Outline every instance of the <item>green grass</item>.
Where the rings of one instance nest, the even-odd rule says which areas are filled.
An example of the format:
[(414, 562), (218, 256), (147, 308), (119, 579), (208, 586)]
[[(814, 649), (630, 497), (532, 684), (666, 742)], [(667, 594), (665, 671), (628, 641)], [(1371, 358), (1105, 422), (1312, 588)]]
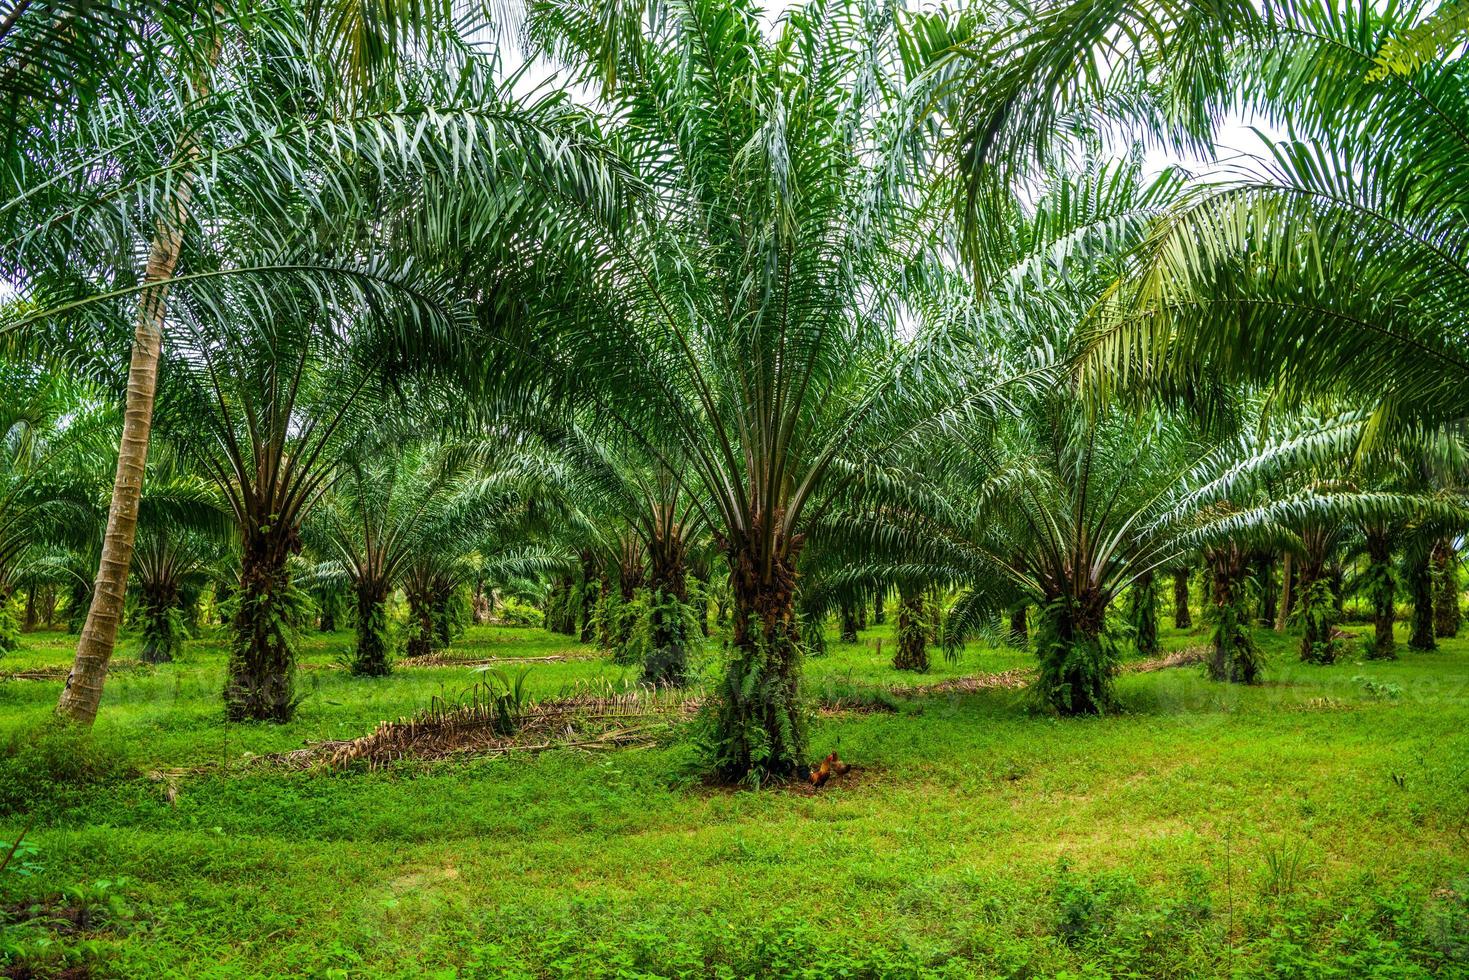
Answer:
[[(241, 766), (247, 755), (296, 748), (311, 740), (356, 735), (474, 681), (466, 668), (405, 669), (377, 682), (326, 669), (303, 669), (301, 715), (288, 726), (226, 726), (219, 702), (224, 656), (213, 638), (190, 643), (181, 663), (111, 677), (91, 748), (29, 741), (54, 704), (59, 681), (0, 681), (0, 730), (11, 750), (0, 764), (0, 792), (34, 813), (32, 877), (0, 873), (0, 894), (10, 906), (74, 886), (73, 905), (119, 896), (100, 926), (74, 935), (13, 929), (0, 946), (44, 964), (90, 963), (96, 976), (1058, 976), (1469, 976), (1469, 639), (1389, 664), (1299, 665), (1292, 638), (1261, 632), (1272, 661), (1265, 684), (1249, 689), (1208, 683), (1194, 667), (1120, 678), (1123, 714), (1065, 721), (1034, 712), (1021, 691), (904, 699), (899, 712), (822, 717), (812, 731), (813, 755), (836, 749), (859, 770), (815, 796), (784, 790), (732, 792), (701, 785), (686, 737), (655, 748), (596, 754), (568, 751), (328, 775)], [(914, 682), (890, 667), (890, 626), (806, 664), (810, 691)], [(541, 656), (582, 646), (534, 629), (475, 628), (454, 650), (466, 656)], [(633, 683), (637, 672), (598, 659), (534, 665), (528, 679), (537, 697), (584, 683)], [(1029, 664), (1023, 651), (971, 648), (953, 665), (936, 652), (929, 680)], [(33, 633), (0, 670), (68, 662), (69, 637)], [(302, 664), (329, 665), (346, 651), (349, 635), (309, 636)], [(199, 768), (177, 779), (174, 801), (152, 770)], [(0, 816), (0, 838), (12, 839), (26, 816)], [(717, 639), (699, 666), (707, 675), (719, 657)], [(1203, 641), (1167, 631), (1169, 649)]]

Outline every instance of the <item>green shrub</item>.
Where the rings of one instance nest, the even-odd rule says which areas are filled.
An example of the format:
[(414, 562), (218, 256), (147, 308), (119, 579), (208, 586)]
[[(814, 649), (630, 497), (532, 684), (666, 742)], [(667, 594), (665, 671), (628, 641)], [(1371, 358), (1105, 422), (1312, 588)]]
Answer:
[(86, 794), (89, 788), (117, 777), (124, 769), (123, 759), (116, 749), (105, 746), (93, 739), (89, 731), (60, 723), (48, 723), (38, 727), (13, 731), (0, 753), (0, 817), (62, 807)]
[(501, 601), (495, 616), (495, 621), (502, 625), (522, 627), (541, 627), (544, 621), (544, 614), (536, 607), (513, 597), (507, 596)]

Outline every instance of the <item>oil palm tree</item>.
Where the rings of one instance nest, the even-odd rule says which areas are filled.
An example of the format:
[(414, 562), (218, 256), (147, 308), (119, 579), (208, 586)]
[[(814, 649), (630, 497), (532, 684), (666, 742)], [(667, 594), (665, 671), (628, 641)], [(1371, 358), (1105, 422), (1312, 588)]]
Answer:
[[(123, 605), (167, 325), (180, 301), (203, 307), (254, 289), (257, 309), (285, 294), (313, 294), (322, 306), (394, 307), (424, 328), (453, 329), (453, 297), (427, 269), (383, 260), (393, 251), (363, 229), (387, 228), (420, 244), (445, 232), (433, 200), (448, 186), (479, 201), (496, 201), (495, 219), (518, 213), (522, 229), (535, 224), (516, 203), (572, 198), (593, 208), (610, 197), (609, 169), (558, 100), (518, 104), (493, 82), (489, 69), (441, 24), (444, 5), (411, 2), (375, 5), (368, 21), (350, 16), (356, 4), (286, 5), (262, 17), (248, 4), (186, 4), (155, 0), (133, 6), (19, 4), (5, 16), (0, 71), (6, 106), (0, 225), (4, 273), (24, 298), (0, 320), (0, 335), (54, 357), (87, 345), (127, 376), (120, 452), (96, 587), (69, 688), (57, 708), (63, 717), (89, 724), (96, 712)], [(378, 208), (394, 193), (414, 204), (388, 221)], [(407, 51), (375, 75), (365, 57)], [(433, 71), (415, 63), (413, 53), (435, 57)]]
[(752, 1), (697, 0), (654, 6), (639, 24), (598, 17), (583, 4), (548, 1), (531, 4), (530, 34), (602, 91), (609, 111), (608, 135), (657, 194), (652, 214), (613, 238), (589, 228), (586, 249), (563, 258), (575, 292), (555, 314), (536, 321), (544, 359), (596, 407), (602, 423), (628, 433), (658, 433), (654, 451), (708, 508), (710, 528), (729, 565), (735, 607), (732, 652), (717, 691), (712, 743), (714, 767), (728, 779), (791, 777), (804, 768), (806, 739), (800, 692), (800, 631), (796, 616), (797, 562), (822, 497), (833, 489), (836, 458), (871, 463), (945, 411), (977, 411), (995, 396), (984, 384), (955, 388), (940, 382), (941, 346), (931, 335), (901, 341), (892, 326), (900, 274), (922, 275), (918, 246), (932, 240), (911, 187), (907, 133), (883, 105), (898, 81), (889, 46), (892, 22), (852, 2), (819, 2), (788, 10), (769, 32)]
[(469, 447), (448, 442), (413, 442), (390, 439), (355, 442), (338, 465), (341, 472), (326, 500), (303, 529), (308, 543), (342, 563), (355, 595), (356, 643), (351, 662), (353, 672), (368, 676), (385, 676), (390, 670), (386, 608), (389, 594), (398, 586), (405, 566), (423, 545), (422, 539), (438, 518), (443, 505), (460, 490), (459, 481), (468, 473), (474, 458)]
[(1457, 421), (1469, 416), (1469, 366), (1462, 347), (1469, 293), (1469, 223), (1464, 220), (1469, 182), (1460, 163), (1469, 148), (1469, 60), (1460, 49), (1393, 68), (1379, 64), (1394, 41), (1435, 18), (1430, 4), (1345, 5), (1313, 2), (1291, 6), (1290, 16), (1276, 19), (1265, 42), (1244, 48), (1237, 75), (1239, 87), (1264, 110), (1290, 122), (1292, 135), (1232, 179), (1201, 189), (1158, 226), (1132, 272), (1098, 310), (1082, 369), (1088, 382), (1101, 390), (1140, 379), (1167, 380), (1208, 365), (1217, 373), (1277, 385), (1289, 396), (1326, 395), (1371, 406), (1383, 421)]
[(634, 659), (642, 665), (644, 682), (656, 686), (685, 684), (688, 679), (689, 648), (697, 643), (700, 631), (690, 594), (689, 569), (691, 554), (706, 530), (708, 509), (669, 465), (677, 457), (672, 453), (649, 453), (639, 442), (619, 433), (601, 437), (581, 426), (569, 426), (555, 440), (560, 474), (555, 481), (560, 491), (581, 514), (587, 549), (602, 556), (603, 563), (616, 565), (620, 588), (619, 597), (636, 611), (638, 621), (626, 623), (624, 642), (635, 641)]

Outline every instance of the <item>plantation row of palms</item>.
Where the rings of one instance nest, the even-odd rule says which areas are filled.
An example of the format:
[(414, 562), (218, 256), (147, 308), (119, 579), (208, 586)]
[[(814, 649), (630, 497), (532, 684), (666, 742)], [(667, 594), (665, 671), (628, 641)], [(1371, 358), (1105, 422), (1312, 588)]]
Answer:
[[(230, 629), (225, 708), (231, 720), (289, 719), (299, 625), (351, 609), (357, 673), (390, 670), (389, 597), (403, 593), (409, 656), (443, 647), (464, 596), (542, 592), (548, 626), (602, 641), (656, 684), (683, 684), (712, 601), (730, 613), (730, 651), (711, 699), (711, 766), (728, 779), (784, 778), (806, 767), (800, 663), (833, 613), (852, 634), (858, 610), (898, 594), (898, 665), (922, 669), (937, 607), (945, 643), (1025, 624), (1039, 661), (1036, 695), (1061, 713), (1108, 712), (1123, 646), (1156, 651), (1157, 583), (1205, 568), (1215, 679), (1249, 683), (1262, 671), (1250, 632), (1265, 618), (1300, 622), (1304, 660), (1334, 660), (1345, 566), (1360, 556), (1376, 620), (1373, 655), (1391, 656), (1397, 593), (1413, 598), (1416, 645), (1432, 642), (1435, 585), (1447, 633), (1459, 606), (1453, 543), (1469, 524), (1464, 492), (1466, 240), (1469, 74), (1457, 6), (1079, 1), (915, 12), (857, 0), (810, 2), (770, 19), (744, 0), (587, 4), (545, 0), (485, 11), (446, 4), (179, 4), (20, 4), (0, 22), (4, 268), (0, 599), (64, 588), (81, 634), (58, 714), (83, 725), (96, 718), (120, 626), (131, 609), (156, 660), (176, 650), (181, 615), (208, 582)], [(1195, 151), (1237, 110), (1289, 122), (1291, 137), (1222, 182), (1144, 171), (1143, 143)], [(512, 35), (586, 93), (584, 102), (500, 72), (496, 44)]]

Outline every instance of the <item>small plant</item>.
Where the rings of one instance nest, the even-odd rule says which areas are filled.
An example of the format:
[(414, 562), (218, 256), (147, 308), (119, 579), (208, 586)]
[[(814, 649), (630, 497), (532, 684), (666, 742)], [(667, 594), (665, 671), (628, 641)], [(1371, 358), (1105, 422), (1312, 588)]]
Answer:
[(1352, 678), (1353, 683), (1359, 685), (1365, 696), (1372, 700), (1397, 700), (1403, 695), (1403, 689), (1399, 685), (1388, 682), (1382, 682), (1365, 675), (1357, 675)]
[(21, 630), (19, 608), (19, 601), (8, 596), (0, 595), (0, 655), (16, 650), (19, 645)]
[(1275, 845), (1266, 847), (1264, 853), (1263, 892), (1277, 898), (1293, 893), (1310, 869), (1304, 842), (1295, 842), (1283, 837)]
[(119, 888), (126, 883), (126, 879), (109, 880), (100, 879), (89, 884), (77, 884), (66, 886), (61, 890), (60, 897), (64, 905), (63, 914), (78, 930), (93, 930), (115, 926), (131, 918), (132, 912)]
[(0, 841), (0, 874), (7, 873), (21, 878), (30, 877), (42, 870), (42, 866), (39, 861), (39, 848), (25, 839), (32, 825), (28, 824), (12, 842)]

